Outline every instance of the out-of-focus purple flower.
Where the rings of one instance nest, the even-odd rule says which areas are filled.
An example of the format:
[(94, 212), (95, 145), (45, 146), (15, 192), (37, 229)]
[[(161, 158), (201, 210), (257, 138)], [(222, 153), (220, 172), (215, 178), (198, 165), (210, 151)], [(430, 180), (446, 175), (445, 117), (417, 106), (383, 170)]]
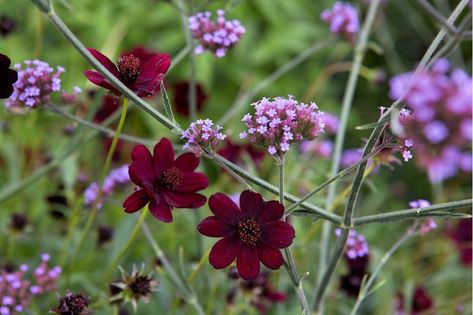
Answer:
[[(102, 188), (102, 197), (105, 197), (111, 194), (116, 186), (126, 184), (130, 182), (130, 178), (128, 172), (128, 165), (121, 165), (123, 166), (114, 169), (105, 177), (104, 182)], [(98, 183), (94, 182), (88, 186), (84, 192), (84, 204), (87, 206), (91, 206), (96, 200), (98, 196), (99, 188)], [(101, 209), (101, 202), (96, 206)]]
[(358, 15), (357, 11), (355, 7), (349, 3), (337, 1), (331, 9), (324, 10), (321, 14), (321, 18), (325, 23), (329, 25), (331, 32), (337, 34), (351, 43), (354, 44), (356, 35), (359, 30), (359, 24)]
[[(422, 235), (428, 234), (433, 229), (437, 228), (437, 225), (434, 219), (430, 218), (427, 218), (421, 222), (419, 229), (419, 233)], [(414, 200), (409, 202), (409, 206), (412, 208), (423, 208), (428, 207), (431, 205), (429, 201), (422, 199), (417, 199), (419, 200)]]
[(325, 140), (317, 141), (319, 140), (315, 140), (313, 141), (302, 141), (299, 148), (302, 154), (314, 154), (319, 157), (323, 159), (328, 159), (332, 156), (333, 146), (333, 142), (330, 140)]
[(333, 114), (325, 112), (324, 112), (322, 116), (322, 120), (325, 126), (324, 132), (327, 134), (336, 134), (338, 130), (339, 126), (339, 121), (338, 117)]
[(261, 145), (265, 147), (270, 155), (277, 157), (282, 157), (289, 149), (289, 144), (305, 140), (313, 140), (324, 131), (323, 113), (321, 113), (315, 103), (306, 104), (297, 102), (291, 95), (287, 98), (277, 97), (272, 99), (264, 98), (257, 102), (252, 104), (255, 109), (255, 115), (247, 114), (242, 119), (249, 131), (240, 133), (240, 139), (248, 138), (252, 143)]
[(218, 125), (214, 125), (213, 121), (209, 119), (204, 120), (200, 119), (190, 124), (189, 128), (182, 133), (181, 139), (185, 139), (186, 143), (184, 144), (183, 149), (189, 151), (193, 153), (197, 156), (201, 156), (203, 154), (213, 154), (218, 146), (227, 136), (221, 132), (222, 127)]
[(390, 79), (390, 98), (397, 99), (403, 97), (412, 114), (402, 118), (402, 125), (405, 132), (405, 136), (413, 142), (417, 158), (417, 163), (420, 168), (426, 169), (431, 182), (439, 182), (456, 175), (459, 171), (471, 172), (471, 164), (467, 162), (472, 158), (468, 148), (471, 143), (472, 105), (472, 78), (461, 69), (450, 70), (449, 62), (445, 59), (438, 59), (430, 70), (425, 70), (419, 73), (415, 77), (413, 72), (400, 74)]
[[(369, 249), (367, 242), (364, 236), (360, 234), (353, 230), (349, 230), (349, 235), (347, 240), (345, 254), (348, 259), (354, 259), (368, 255)], [(340, 237), (341, 233), (341, 229), (336, 228), (335, 232), (336, 236)]]
[(1, 37), (5, 37), (15, 30), (16, 26), (16, 24), (15, 20), (8, 16), (4, 15), (3, 14), (0, 18), (0, 35)]
[(14, 107), (19, 108), (25, 107), (30, 108), (38, 107), (49, 103), (50, 99), (50, 94), (53, 92), (59, 92), (61, 89), (61, 82), (60, 75), (65, 71), (63, 67), (58, 67), (55, 71), (48, 63), (38, 60), (27, 60), (23, 62), (24, 67), (20, 64), (15, 64), (14, 69), (18, 71), (18, 80), (14, 85), (14, 91), (10, 98), (5, 104), (6, 107), (10, 108)]
[(196, 46), (194, 52), (197, 54), (201, 54), (207, 50), (213, 53), (217, 57), (221, 58), (227, 53), (228, 49), (234, 46), (240, 40), (241, 36), (245, 33), (245, 29), (238, 20), (234, 20), (230, 21), (225, 19), (225, 10), (217, 10), (217, 21), (214, 23), (210, 20), (211, 16), (211, 12), (201, 12), (189, 17), (189, 27), (192, 33), (193, 37), (199, 41), (199, 45)]
[(409, 202), (410, 209), (411, 208), (420, 208), (429, 207), (431, 205), (429, 201), (427, 200), (421, 199), (417, 199), (419, 200), (414, 200)]
[(351, 148), (353, 149), (348, 149), (343, 151), (342, 153), (341, 160), (341, 168), (345, 168), (356, 163), (361, 160), (362, 156), (362, 150), (358, 148)]

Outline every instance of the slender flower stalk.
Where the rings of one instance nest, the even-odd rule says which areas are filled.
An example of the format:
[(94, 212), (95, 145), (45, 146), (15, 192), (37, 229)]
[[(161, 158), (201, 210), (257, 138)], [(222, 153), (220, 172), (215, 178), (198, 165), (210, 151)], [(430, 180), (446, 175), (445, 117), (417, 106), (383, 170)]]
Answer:
[[(335, 147), (332, 159), (331, 174), (331, 178), (337, 175), (339, 168), (348, 119), (355, 90), (368, 41), (368, 37), (371, 30), (371, 27), (377, 12), (379, 0), (373, 0), (370, 5), (366, 20), (362, 28), (355, 50), (355, 55), (354, 60), (346, 88), (342, 104), (342, 110), (340, 118), (339, 128), (335, 142)], [(319, 291), (325, 291), (325, 287), (328, 283), (324, 285), (323, 280), (325, 276), (325, 271), (329, 271), (327, 264), (328, 254), (330, 246), (330, 232), (331, 226), (329, 222), (325, 222), (323, 226), (321, 244), (319, 263), (318, 269), (324, 271), (318, 273), (317, 286), (313, 304), (313, 309), (318, 311), (320, 304), (323, 304), (323, 293)], [(336, 183), (329, 187), (325, 205), (327, 208), (331, 206), (335, 198), (337, 188)], [(348, 233), (339, 239), (340, 242), (347, 239)]]
[(76, 256), (80, 250), (83, 244), (89, 235), (90, 230), (92, 226), (95, 221), (97, 215), (98, 207), (101, 203), (102, 196), (103, 192), (103, 183), (109, 171), (112, 159), (118, 140), (118, 138), (124, 125), (125, 120), (127, 111), (127, 100), (125, 97), (122, 102), (122, 109), (120, 118), (117, 129), (111, 143), (106, 159), (103, 169), (98, 192), (97, 197), (94, 203), (86, 224), (82, 232), (79, 240), (72, 254), (69, 262), (73, 262)]
[[(302, 279), (299, 274), (296, 268), (295, 262), (289, 247), (284, 249), (285, 265), (297, 295), (300, 304), (303, 311), (302, 315), (308, 315), (311, 313), (309, 305), (302, 286)], [(282, 205), (284, 205), (284, 157), (282, 157), (281, 162), (277, 164), (278, 169), (279, 181), (279, 200)], [(286, 216), (283, 217), (286, 218)]]

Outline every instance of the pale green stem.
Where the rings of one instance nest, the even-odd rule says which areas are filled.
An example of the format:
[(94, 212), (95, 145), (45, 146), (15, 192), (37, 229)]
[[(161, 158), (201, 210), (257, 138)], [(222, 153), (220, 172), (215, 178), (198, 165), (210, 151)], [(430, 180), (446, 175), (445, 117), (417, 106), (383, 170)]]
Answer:
[[(303, 315), (310, 315), (310, 308), (302, 286), (302, 280), (298, 272), (291, 252), (289, 247), (284, 248), (285, 260), (285, 266), (290, 277), (292, 283), (296, 292), (299, 302), (303, 311)], [(284, 157), (281, 157), (277, 163), (279, 179), (279, 200), (282, 205), (284, 205)]]
[(112, 159), (118, 140), (118, 136), (119, 136), (124, 125), (127, 109), (127, 100), (128, 99), (124, 98), (122, 104), (122, 109), (120, 119), (117, 128), (110, 147), (108, 151), (104, 167), (103, 168), (101, 179), (98, 185), (99, 187), (97, 197), (94, 202), (93, 206), (88, 217), (88, 219), (84, 228), (82, 231), (80, 238), (71, 256), (69, 262), (73, 262), (76, 256), (77, 255), (86, 239), (89, 237), (89, 233), (95, 221), (99, 204), (101, 204), (103, 183), (108, 172), (109, 171)]
[(137, 236), (146, 217), (148, 211), (146, 206), (145, 208), (141, 210), (142, 212), (135, 224), (133, 229), (127, 241), (124, 246), (120, 249), (118, 253), (112, 261), (105, 273), (103, 283), (106, 287), (108, 285), (114, 272), (121, 260), (130, 248)]
[[(339, 171), (339, 168), (349, 115), (356, 87), (367, 45), (370, 32), (379, 4), (379, 0), (373, 0), (370, 4), (367, 16), (355, 48), (355, 54), (347, 85), (345, 91), (343, 100), (339, 126), (337, 133), (331, 167), (330, 177), (335, 177)], [(318, 272), (317, 284), (317, 288), (314, 296), (313, 309), (317, 311), (320, 307), (322, 314), (323, 295), (318, 295), (320, 291), (325, 290), (323, 280), (327, 269), (328, 255), (330, 247), (330, 238), (331, 224), (325, 221), (322, 228), (319, 262), (317, 269), (322, 272)], [(335, 199), (337, 187), (336, 182), (329, 186), (325, 206), (326, 209), (330, 209)]]
[(205, 315), (205, 313), (200, 305), (198, 300), (189, 284), (185, 283), (182, 278), (178, 275), (162, 250), (152, 235), (145, 221), (142, 225), (142, 230), (145, 235), (148, 242), (154, 251), (156, 256), (160, 261), (164, 269), (168, 274), (171, 280), (176, 287), (180, 290), (183, 295), (185, 300), (194, 307), (198, 315)]
[(361, 304), (370, 293), (370, 291), (378, 275), (382, 268), (391, 257), (397, 250), (399, 248), (409, 239), (413, 236), (416, 235), (415, 230), (418, 224), (414, 224), (413, 226), (409, 228), (405, 234), (398, 240), (382, 258), (373, 271), (373, 272), (369, 277), (365, 285), (361, 289), (356, 302), (351, 312), (351, 315), (355, 315), (357, 313), (358, 309), (361, 305)]

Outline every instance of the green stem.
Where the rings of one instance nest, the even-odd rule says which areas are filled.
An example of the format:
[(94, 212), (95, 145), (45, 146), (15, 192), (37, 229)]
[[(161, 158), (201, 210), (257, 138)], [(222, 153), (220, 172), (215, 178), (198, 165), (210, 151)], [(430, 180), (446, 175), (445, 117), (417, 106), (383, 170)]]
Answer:
[[(288, 248), (284, 248), (285, 266), (290, 277), (292, 283), (296, 292), (299, 302), (303, 311), (303, 315), (310, 315), (310, 308), (302, 286), (302, 280), (298, 272), (291, 252), (289, 246)], [(281, 157), (277, 164), (278, 168), (279, 182), (279, 200), (282, 205), (284, 205), (284, 157)]]
[[(51, 111), (59, 114), (80, 124), (95, 130), (108, 136), (114, 136), (116, 131), (112, 129), (103, 126), (99, 124), (93, 123), (93, 122), (74, 115), (62, 109), (57, 106), (51, 104), (43, 107)], [(142, 138), (126, 134), (120, 134), (119, 139), (132, 143), (147, 145), (151, 146), (155, 144), (155, 141)]]
[(110, 147), (108, 151), (104, 167), (103, 168), (101, 179), (99, 183), (99, 188), (96, 200), (95, 200), (86, 224), (82, 232), (79, 240), (70, 258), (70, 262), (73, 262), (76, 256), (77, 255), (86, 239), (89, 237), (89, 233), (96, 218), (99, 204), (101, 204), (103, 183), (108, 172), (109, 171), (112, 159), (118, 140), (118, 136), (119, 136), (124, 125), (127, 109), (127, 100), (128, 99), (124, 98), (122, 104), (122, 109), (119, 122), (114, 136)]
[(412, 225), (407, 231), (390, 249), (382, 258), (373, 271), (373, 272), (369, 277), (365, 285), (361, 289), (356, 302), (351, 312), (351, 315), (355, 315), (357, 312), (361, 304), (365, 299), (371, 292), (369, 292), (373, 285), (375, 280), (376, 280), (378, 275), (382, 268), (395, 252), (409, 239), (413, 236), (416, 235), (415, 231), (417, 224)]
[(127, 252), (137, 237), (143, 223), (146, 217), (147, 212), (147, 207), (141, 210), (142, 212), (135, 224), (133, 229), (125, 245), (121, 248), (119, 252), (112, 261), (107, 270), (104, 277), (103, 283), (107, 286), (110, 281), (112, 276), (120, 261), (124, 256)]
[[(367, 47), (368, 39), (375, 16), (379, 5), (379, 0), (371, 1), (367, 16), (361, 32), (356, 46), (354, 59), (345, 91), (343, 100), (339, 126), (335, 142), (335, 146), (332, 160), (330, 176), (335, 177), (338, 173), (348, 120), (358, 79), (364, 56)], [(330, 271), (327, 267), (328, 256), (330, 245), (330, 238), (331, 224), (328, 222), (323, 222), (318, 270)], [(323, 302), (323, 297), (319, 292), (325, 290), (323, 281), (325, 276), (325, 272), (319, 272), (317, 280), (317, 288), (314, 296), (313, 309), (318, 310)], [(325, 206), (326, 209), (330, 209), (335, 198), (337, 187), (336, 182), (329, 186)]]
[(168, 274), (173, 284), (180, 290), (183, 295), (185, 300), (194, 307), (194, 308), (199, 315), (206, 315), (198, 301), (189, 284), (185, 283), (182, 279), (176, 272), (164, 253), (152, 235), (146, 223), (147, 222), (143, 222), (141, 228), (148, 242), (154, 251), (156, 256), (160, 261), (164, 269)]
[(248, 102), (265, 88), (281, 77), (283, 75), (297, 66), (303, 62), (318, 51), (326, 47), (330, 46), (333, 42), (333, 38), (327, 38), (327, 39), (317, 42), (276, 70), (272, 73), (265, 79), (258, 84), (252, 89), (238, 98), (228, 111), (225, 114), (216, 124), (223, 125), (229, 121), (232, 117), (236, 115), (246, 106)]

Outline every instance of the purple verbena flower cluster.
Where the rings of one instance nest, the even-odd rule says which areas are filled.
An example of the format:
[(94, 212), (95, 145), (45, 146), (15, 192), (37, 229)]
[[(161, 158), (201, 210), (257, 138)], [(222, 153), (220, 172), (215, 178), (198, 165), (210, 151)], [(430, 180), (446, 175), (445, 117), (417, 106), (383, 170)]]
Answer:
[(189, 151), (193, 153), (197, 156), (200, 156), (205, 153), (213, 154), (218, 145), (226, 138), (226, 135), (221, 132), (222, 127), (218, 125), (214, 125), (213, 121), (209, 119), (204, 120), (200, 119), (190, 124), (189, 128), (182, 133), (181, 139), (185, 139), (186, 143), (184, 144), (183, 149)]
[(306, 104), (297, 102), (291, 95), (287, 98), (277, 97), (272, 99), (264, 98), (253, 104), (256, 110), (254, 115), (246, 114), (242, 119), (249, 131), (240, 133), (240, 139), (248, 138), (252, 143), (261, 145), (267, 148), (269, 154), (276, 157), (282, 157), (289, 149), (289, 144), (305, 140), (313, 140), (324, 131), (323, 113), (321, 113), (315, 103)]
[[(302, 154), (312, 154), (320, 158), (325, 159), (330, 159), (332, 155), (333, 149), (333, 141), (328, 139), (316, 139), (312, 141), (302, 141), (299, 148)], [(330, 113), (324, 112), (322, 116), (322, 120), (324, 124), (324, 131), (327, 136), (335, 135), (337, 133), (339, 125), (339, 121), (338, 117)]]
[[(348, 259), (355, 259), (358, 257), (363, 257), (369, 254), (369, 248), (366, 240), (364, 236), (360, 234), (353, 230), (349, 230), (349, 235), (347, 240), (345, 254)], [(341, 233), (341, 229), (336, 228), (335, 232), (336, 236), (340, 237)]]
[(337, 1), (331, 9), (327, 9), (322, 12), (320, 17), (325, 23), (329, 25), (331, 32), (337, 34), (348, 41), (353, 44), (355, 41), (355, 37), (359, 30), (359, 23), (357, 11), (355, 7), (349, 3)]
[(245, 33), (245, 29), (238, 20), (229, 21), (225, 19), (225, 10), (217, 10), (217, 21), (214, 23), (210, 20), (211, 16), (211, 12), (201, 12), (189, 17), (189, 27), (192, 33), (193, 37), (199, 41), (199, 45), (195, 47), (195, 54), (201, 54), (207, 50), (212, 52), (217, 57), (223, 57), (227, 53), (228, 49), (232, 47), (240, 40), (241, 36)]
[(51, 92), (59, 92), (61, 88), (61, 82), (60, 75), (66, 70), (59, 66), (56, 70), (47, 63), (39, 60), (27, 60), (23, 62), (25, 67), (23, 68), (21, 64), (15, 64), (14, 69), (18, 71), (18, 79), (14, 86), (15, 89), (9, 100), (5, 104), (6, 107), (10, 107), (21, 108), (21, 107), (34, 108), (49, 103)]
[[(128, 172), (128, 165), (121, 165), (123, 166), (114, 169), (105, 177), (103, 186), (102, 187), (102, 197), (105, 197), (111, 194), (116, 186), (126, 184), (130, 182), (130, 178)], [(99, 188), (98, 183), (94, 182), (88, 186), (84, 192), (84, 202), (86, 206), (91, 206), (96, 200), (98, 196)], [(101, 204), (98, 204), (97, 207), (101, 209)]]
[[(388, 154), (384, 154), (390, 156), (392, 152), (396, 150), (400, 152), (403, 158), (404, 162), (408, 162), (413, 157), (412, 150), (415, 143), (413, 139), (405, 136), (398, 136), (396, 140), (397, 140), (398, 146), (395, 148), (389, 148), (384, 151), (389, 151)], [(411, 115), (410, 111), (406, 109), (401, 109), (399, 114), (399, 118), (398, 120), (400, 125), (403, 126), (405, 121), (409, 120)], [(386, 108), (384, 107), (380, 107), (380, 116), (383, 115)], [(387, 153), (382, 151), (380, 154)], [(390, 159), (388, 156), (387, 160), (389, 161)]]
[[(402, 122), (406, 136), (414, 142), (418, 165), (427, 170), (431, 182), (440, 182), (455, 175), (460, 171), (471, 172), (472, 156), (468, 149), (472, 138), (472, 77), (460, 69), (450, 70), (449, 62), (444, 59), (439, 59), (434, 64), (432, 69), (423, 71), (417, 74), (415, 78), (412, 72), (400, 74), (390, 80), (390, 95), (392, 99), (398, 99), (404, 96), (404, 101), (412, 112), (408, 117), (404, 117)], [(408, 90), (407, 95), (403, 94)]]
[(29, 268), (26, 264), (20, 265), (19, 270), (9, 271), (0, 271), (0, 315), (12, 315), (21, 313), (27, 310), (33, 297), (39, 295), (51, 292), (57, 289), (57, 283), (62, 271), (59, 265), (49, 269), (48, 262), (50, 258), (48, 254), (41, 254), (41, 264), (35, 268), (33, 272), (33, 280), (29, 280), (26, 275)]

